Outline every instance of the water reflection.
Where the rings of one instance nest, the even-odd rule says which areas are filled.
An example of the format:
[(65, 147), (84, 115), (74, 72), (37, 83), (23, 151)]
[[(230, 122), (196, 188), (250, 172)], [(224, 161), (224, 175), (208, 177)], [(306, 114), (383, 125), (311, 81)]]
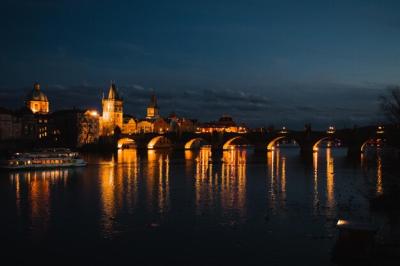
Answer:
[(164, 213), (168, 211), (170, 198), (169, 191), (169, 166), (170, 168), (169, 161), (170, 152), (161, 150), (148, 150), (147, 155), (147, 185), (146, 183), (147, 191), (147, 205), (150, 211), (154, 211), (155, 206), (159, 213)]
[(327, 206), (330, 208), (334, 207), (335, 203), (334, 186), (335, 186), (334, 173), (334, 159), (332, 155), (332, 149), (330, 148), (326, 148), (326, 180), (327, 202)]
[(245, 214), (246, 192), (246, 156), (247, 150), (238, 148), (239, 149), (232, 149), (223, 152), (221, 172), (221, 183), (220, 187), (221, 205), (224, 210), (236, 210), (238, 215), (241, 217)]
[[(329, 215), (336, 205), (335, 192), (335, 162), (332, 148), (328, 145), (325, 149), (325, 159), (322, 153), (323, 149), (318, 149), (320, 150), (313, 153), (313, 192), (314, 194), (313, 199), (314, 213), (318, 213), (320, 206), (320, 195), (319, 186), (320, 182), (325, 182), (325, 207)], [(325, 164), (325, 169), (318, 164), (320, 163)], [(320, 159), (323, 159), (322, 163)]]
[[(195, 173), (195, 198), (196, 210), (198, 214), (205, 209), (207, 205), (212, 206), (214, 205), (215, 196), (215, 192), (213, 186), (218, 184), (218, 180), (217, 175), (213, 178), (213, 170), (211, 156), (211, 148), (202, 148), (195, 159), (196, 164)], [(212, 182), (215, 181), (215, 184)]]
[(313, 203), (314, 211), (318, 211), (319, 204), (320, 200), (319, 202), (318, 182), (318, 151), (317, 151), (313, 153), (313, 193), (314, 191)]
[(236, 216), (240, 219), (244, 216), (246, 209), (246, 160), (247, 152), (245, 149), (235, 148), (225, 151), (223, 151), (221, 160), (220, 171), (213, 166), (211, 148), (202, 148), (195, 159), (196, 166), (195, 171), (195, 201), (197, 214), (201, 214), (205, 211), (220, 207), (224, 214), (228, 217)]
[(114, 222), (118, 213), (121, 209), (125, 209), (128, 213), (132, 213), (138, 201), (138, 185), (139, 163), (137, 152), (135, 149), (126, 149), (124, 150), (119, 150), (117, 154), (111, 157), (111, 160), (107, 161), (101, 161), (99, 165), (100, 188), (100, 192), (102, 207), (102, 217), (101, 222), (103, 231), (107, 237), (114, 232)]
[(271, 208), (275, 211), (280, 207), (285, 207), (286, 201), (286, 156), (282, 156), (279, 148), (275, 148), (277, 149), (267, 152), (267, 157), (268, 177), (269, 181), (268, 185), (269, 201), (270, 208)]
[(50, 215), (51, 199), (51, 190), (53, 186), (66, 186), (69, 174), (69, 170), (63, 169), (56, 170), (32, 171), (10, 172), (9, 176), (10, 178), (11, 184), (14, 188), (15, 196), (16, 211), (18, 219), (28, 218), (29, 225), (33, 233), (40, 234), (47, 230)]
[[(190, 151), (180, 152), (121, 150), (105, 159), (93, 154), (88, 166), (81, 169), (21, 172), (4, 172), (0, 189), (4, 208), (10, 216), (3, 220), (2, 229), (11, 231), (6, 235), (19, 243), (28, 237), (57, 239), (56, 249), (69, 250), (76, 239), (70, 232), (74, 232), (82, 239), (80, 247), (96, 244), (92, 253), (110, 254), (108, 264), (115, 262), (115, 253), (133, 261), (147, 261), (149, 249), (156, 254), (163, 254), (154, 264), (162, 264), (174, 255), (164, 248), (175, 250), (193, 250), (187, 255), (190, 262), (198, 247), (207, 246), (209, 251), (216, 250), (216, 263), (223, 264), (233, 251), (248, 249), (247, 255), (260, 254), (259, 261), (271, 259), (292, 265), (283, 259), (290, 256), (273, 257), (278, 251), (287, 249), (287, 254), (295, 258), (300, 253), (307, 257), (326, 257), (331, 244), (335, 218), (349, 213), (362, 217), (369, 211), (368, 201), (358, 192), (364, 189), (364, 180), (359, 165), (349, 164), (339, 149), (320, 149), (318, 153), (314, 153), (312, 165), (301, 160), (298, 150), (280, 147), (271, 152), (260, 154), (251, 154), (245, 149), (234, 149), (216, 152), (206, 148), (194, 152)], [(380, 158), (374, 157), (363, 163), (373, 177), (371, 184), (375, 192), (383, 193), (387, 181)], [(73, 250), (78, 258), (86, 257), (86, 253), (75, 245)], [(99, 235), (108, 238), (104, 245), (97, 245)], [(219, 253), (222, 243), (227, 252)], [(188, 239), (197, 239), (196, 244), (191, 243)], [(317, 261), (317, 265), (328, 265), (323, 262)], [(263, 255), (264, 250), (270, 250), (269, 254)], [(353, 207), (349, 202), (354, 198)], [(80, 222), (84, 217), (85, 223)]]
[(383, 194), (384, 192), (383, 172), (382, 170), (383, 166), (382, 161), (382, 150), (378, 148), (379, 149), (366, 149), (364, 153), (361, 154), (361, 167), (363, 170), (368, 182), (369, 182), (371, 187), (373, 187), (376, 195), (378, 196)]

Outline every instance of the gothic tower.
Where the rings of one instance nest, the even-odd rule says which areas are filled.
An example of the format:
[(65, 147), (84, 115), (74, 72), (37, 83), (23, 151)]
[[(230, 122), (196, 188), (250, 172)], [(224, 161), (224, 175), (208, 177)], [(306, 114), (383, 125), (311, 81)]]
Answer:
[(151, 97), (150, 102), (147, 108), (147, 114), (146, 118), (149, 119), (154, 119), (159, 118), (159, 108), (157, 104), (157, 100), (155, 94), (153, 93)]
[(107, 97), (102, 99), (102, 117), (101, 121), (102, 135), (113, 135), (117, 126), (122, 131), (123, 119), (123, 99), (119, 96), (118, 91), (114, 83), (111, 83)]

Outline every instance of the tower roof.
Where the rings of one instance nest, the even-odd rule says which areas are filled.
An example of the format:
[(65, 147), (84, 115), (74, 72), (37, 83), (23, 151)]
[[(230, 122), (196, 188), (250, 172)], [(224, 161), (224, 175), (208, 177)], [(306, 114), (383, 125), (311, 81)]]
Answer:
[(28, 94), (26, 98), (27, 101), (46, 101), (47, 103), (48, 99), (47, 97), (40, 89), (40, 84), (36, 82), (34, 85), (34, 87)]
[(158, 108), (157, 101), (157, 99), (154, 93), (155, 92), (153, 92), (150, 99), (150, 103), (149, 103), (148, 107)]
[(108, 97), (106, 98), (110, 99), (121, 100), (121, 98), (118, 93), (118, 91), (114, 83), (111, 83), (110, 87), (109, 88)]

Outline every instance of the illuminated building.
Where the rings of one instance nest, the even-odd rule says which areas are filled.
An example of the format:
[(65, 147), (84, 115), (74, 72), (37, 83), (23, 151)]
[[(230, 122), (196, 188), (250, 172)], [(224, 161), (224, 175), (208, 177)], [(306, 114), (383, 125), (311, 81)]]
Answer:
[(145, 119), (141, 120), (137, 123), (137, 132), (140, 133), (152, 133), (153, 131), (153, 121)]
[(171, 113), (168, 119), (170, 125), (169, 130), (169, 131), (174, 132), (195, 132), (196, 130), (196, 126), (197, 120), (195, 120), (184, 118), (179, 118), (175, 113)]
[(159, 108), (158, 106), (156, 97), (154, 93), (153, 93), (151, 97), (150, 102), (147, 108), (147, 114), (146, 118), (149, 119), (155, 119), (159, 118)]
[(25, 102), (27, 107), (34, 113), (44, 114), (48, 114), (49, 112), (49, 102), (47, 97), (40, 89), (40, 84), (35, 82), (33, 90), (27, 95), (26, 102)]
[(164, 133), (169, 131), (169, 127), (170, 127), (169, 123), (167, 123), (167, 121), (160, 117), (153, 122), (153, 128), (154, 132), (160, 133)]
[(49, 102), (47, 97), (40, 89), (40, 84), (35, 82), (33, 90), (28, 93), (25, 101), (26, 107), (30, 109), (35, 116), (36, 130), (36, 138), (41, 139), (48, 138), (49, 134), (48, 130), (48, 124)]
[(99, 113), (95, 110), (86, 110), (84, 111), (76, 109), (69, 110), (65, 110), (54, 112), (51, 116), (51, 134), (54, 142), (70, 147), (80, 147), (86, 144), (96, 143), (99, 138), (100, 129), (99, 124)]
[(140, 133), (154, 133), (152, 132), (160, 133), (164, 133), (169, 131), (170, 125), (166, 119), (162, 118), (159, 114), (159, 108), (158, 106), (156, 97), (154, 93), (153, 93), (151, 97), (149, 105), (147, 107), (147, 114), (145, 119), (142, 119), (138, 121), (137, 126), (137, 132)]
[(107, 97), (102, 99), (102, 116), (100, 120), (101, 130), (101, 134), (106, 136), (113, 135), (116, 128), (119, 128), (121, 131), (123, 127), (123, 100), (119, 95), (116, 87), (113, 82), (110, 86), (109, 91)]
[(129, 115), (124, 115), (123, 118), (122, 133), (125, 134), (132, 134), (136, 133), (137, 129), (137, 122), (135, 118)]
[(221, 132), (242, 133), (247, 133), (248, 129), (246, 125), (242, 124), (238, 125), (234, 121), (231, 116), (224, 115), (216, 122), (212, 122), (204, 123), (198, 126), (196, 132), (197, 133), (208, 133)]

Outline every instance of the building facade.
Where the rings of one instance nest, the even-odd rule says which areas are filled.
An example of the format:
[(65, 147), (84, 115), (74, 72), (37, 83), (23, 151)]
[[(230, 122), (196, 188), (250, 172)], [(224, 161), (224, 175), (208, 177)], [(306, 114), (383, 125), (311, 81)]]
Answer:
[(132, 116), (128, 115), (124, 115), (122, 129), (122, 133), (125, 134), (135, 134), (137, 131), (137, 123), (136, 119)]
[(106, 136), (114, 135), (116, 129), (122, 130), (123, 126), (123, 101), (119, 94), (117, 89), (114, 83), (112, 83), (109, 89), (109, 91), (106, 97), (102, 99), (102, 115), (100, 121), (101, 135)]
[(73, 109), (69, 110), (63, 110), (55, 112), (51, 116), (51, 129), (52, 135), (51, 135), (53, 142), (63, 146), (72, 147), (81, 147), (87, 144), (92, 144), (97, 142), (99, 138), (100, 133), (99, 118), (98, 112), (94, 110), (84, 110)]
[(199, 133), (212, 133), (217, 132), (224, 133), (222, 132), (239, 133), (244, 133), (248, 132), (248, 128), (246, 125), (242, 124), (237, 124), (231, 117), (227, 115), (223, 115), (219, 120), (201, 124), (197, 127), (196, 132)]

